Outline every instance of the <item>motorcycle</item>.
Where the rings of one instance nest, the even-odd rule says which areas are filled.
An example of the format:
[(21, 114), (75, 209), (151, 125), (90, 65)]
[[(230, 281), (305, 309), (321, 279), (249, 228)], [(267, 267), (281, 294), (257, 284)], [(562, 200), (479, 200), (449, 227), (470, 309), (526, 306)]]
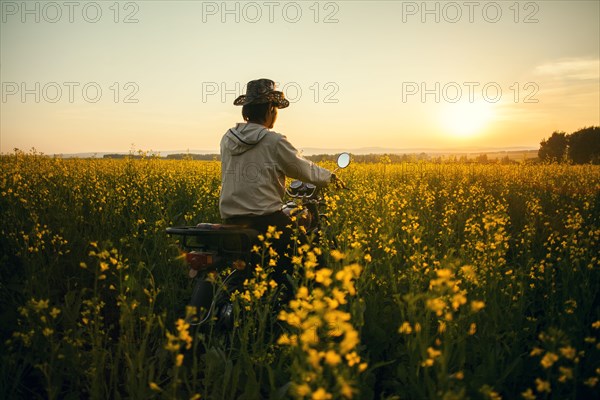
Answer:
[[(166, 234), (181, 237), (179, 244), (189, 270), (189, 277), (194, 280), (192, 294), (189, 305), (195, 307), (196, 315), (188, 321), (192, 325), (202, 326), (213, 320), (217, 329), (229, 331), (234, 327), (234, 308), (230, 295), (236, 291), (243, 292), (245, 281), (253, 276), (256, 266), (260, 264), (260, 256), (251, 249), (260, 244), (259, 236), (262, 232), (239, 225), (233, 225), (214, 223), (201, 223), (195, 226), (167, 227)], [(310, 183), (293, 180), (286, 189), (286, 194), (291, 199), (283, 205), (282, 211), (290, 217), (295, 217), (295, 221), (307, 235), (313, 237), (313, 241), (318, 240), (324, 215), (318, 209), (325, 204), (318, 187)], [(283, 280), (275, 287), (273, 296), (269, 296), (272, 302), (271, 309), (275, 313), (295, 295), (295, 284), (289, 275), (285, 274)], [(347, 167), (350, 163), (350, 155), (342, 152), (337, 159), (337, 167), (333, 172)], [(225, 278), (218, 284), (218, 274), (226, 274)]]

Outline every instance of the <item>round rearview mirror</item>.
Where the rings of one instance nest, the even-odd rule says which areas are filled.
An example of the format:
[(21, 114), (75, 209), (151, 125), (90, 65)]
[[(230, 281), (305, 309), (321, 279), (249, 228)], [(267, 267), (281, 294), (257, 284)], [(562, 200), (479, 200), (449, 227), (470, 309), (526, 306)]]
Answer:
[(337, 159), (337, 164), (339, 168), (346, 168), (350, 163), (350, 154), (345, 152), (339, 155)]

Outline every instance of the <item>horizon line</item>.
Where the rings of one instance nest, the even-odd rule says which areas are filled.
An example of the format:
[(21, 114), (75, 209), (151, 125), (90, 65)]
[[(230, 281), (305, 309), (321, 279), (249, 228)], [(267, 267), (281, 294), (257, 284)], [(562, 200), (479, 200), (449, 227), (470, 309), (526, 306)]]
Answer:
[[(483, 153), (506, 152), (537, 151), (540, 147), (526, 146), (503, 146), (499, 147), (487, 146), (434, 147), (387, 148), (376, 146), (371, 147), (347, 148), (334, 148), (300, 147), (298, 149), (301, 154), (309, 156), (319, 155), (323, 154), (328, 155), (346, 152), (353, 154), (394, 154), (403, 155), (427, 153), (440, 154)], [(59, 157), (80, 157), (101, 156), (113, 154), (118, 155), (128, 155), (147, 154), (163, 156), (177, 154), (204, 155), (217, 155), (221, 153), (216, 149), (196, 149), (174, 150), (144, 150), (140, 149), (133, 151), (85, 151), (65, 153), (48, 153), (40, 152), (33, 148), (28, 151), (17, 149), (27, 154), (35, 154)], [(15, 153), (13, 152), (0, 152), (0, 155), (9, 155)]]

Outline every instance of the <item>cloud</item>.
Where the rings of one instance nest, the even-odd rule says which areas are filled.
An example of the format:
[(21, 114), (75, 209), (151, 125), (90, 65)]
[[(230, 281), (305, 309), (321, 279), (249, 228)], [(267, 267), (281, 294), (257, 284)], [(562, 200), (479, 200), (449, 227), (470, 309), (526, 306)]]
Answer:
[(536, 82), (539, 87), (539, 92), (536, 96), (549, 112), (555, 112), (561, 109), (587, 109), (597, 116), (598, 98), (600, 90), (600, 59), (578, 57), (580, 58), (565, 58), (539, 65), (533, 69)]
[(537, 66), (534, 71), (536, 74), (552, 78), (558, 78), (574, 80), (596, 80), (600, 79), (600, 59), (578, 58), (572, 58), (570, 59), (566, 59), (558, 60)]

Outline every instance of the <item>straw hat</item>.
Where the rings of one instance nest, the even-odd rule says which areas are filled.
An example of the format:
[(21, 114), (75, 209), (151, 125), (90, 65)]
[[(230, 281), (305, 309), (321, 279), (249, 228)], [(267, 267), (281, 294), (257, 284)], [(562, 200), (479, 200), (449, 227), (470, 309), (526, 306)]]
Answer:
[(253, 104), (272, 103), (278, 108), (285, 108), (289, 106), (289, 102), (284, 96), (283, 92), (275, 91), (275, 82), (269, 79), (258, 79), (250, 81), (247, 85), (246, 94), (240, 96), (234, 101), (234, 105), (238, 106), (242, 105)]

